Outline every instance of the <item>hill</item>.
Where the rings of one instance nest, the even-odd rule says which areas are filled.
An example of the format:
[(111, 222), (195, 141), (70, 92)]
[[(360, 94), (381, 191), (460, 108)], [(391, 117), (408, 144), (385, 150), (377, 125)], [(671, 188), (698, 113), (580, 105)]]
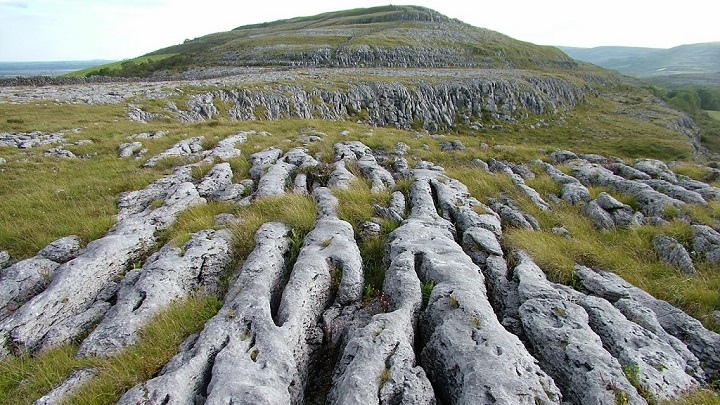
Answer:
[(472, 67), (495, 68), (562, 69), (574, 68), (576, 63), (556, 48), (539, 46), (519, 41), (490, 30), (474, 27), (425, 8), (413, 6), (386, 6), (335, 12), (239, 27), (228, 32), (214, 33), (149, 53), (145, 57), (175, 56), (145, 64), (142, 69), (130, 69), (117, 75), (153, 75), (166, 70), (177, 71), (197, 67), (242, 66), (368, 67)]
[(622, 47), (607, 47), (585, 48), (559, 47), (571, 57), (628, 75), (659, 83), (675, 86), (683, 84), (698, 84), (720, 86), (718, 75), (720, 71), (720, 42), (705, 43), (684, 45), (668, 49)]

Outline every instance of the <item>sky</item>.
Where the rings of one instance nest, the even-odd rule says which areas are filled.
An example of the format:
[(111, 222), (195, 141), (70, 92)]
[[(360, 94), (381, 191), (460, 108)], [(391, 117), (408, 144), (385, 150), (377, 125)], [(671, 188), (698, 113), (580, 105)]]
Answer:
[(418, 0), (406, 2), (389, 0), (264, 0), (248, 2), (236, 0), (0, 0), (0, 61), (43, 61), (103, 59), (118, 60), (134, 57), (193, 38), (246, 25), (340, 10), (391, 4), (409, 4), (427, 7), (472, 25), (493, 30), (520, 40), (542, 45), (590, 47), (611, 45), (668, 48), (684, 44), (720, 41), (720, 30), (717, 25), (717, 15), (709, 10), (707, 0), (685, 0), (681, 2), (659, 2), (655, 0), (611, 0), (595, 1), (565, 0), (504, 0), (488, 1)]

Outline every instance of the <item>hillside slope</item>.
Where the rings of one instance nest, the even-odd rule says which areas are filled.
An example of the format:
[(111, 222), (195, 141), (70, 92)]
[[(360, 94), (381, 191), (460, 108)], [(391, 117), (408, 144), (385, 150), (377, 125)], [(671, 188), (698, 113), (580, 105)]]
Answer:
[(141, 74), (147, 74), (168, 69), (176, 71), (196, 67), (223, 66), (381, 67), (473, 67), (494, 68), (573, 69), (577, 63), (556, 48), (540, 46), (516, 40), (496, 32), (471, 26), (426, 8), (411, 6), (386, 6), (336, 12), (239, 27), (230, 31), (211, 34), (152, 52), (145, 57), (175, 55), (170, 58), (147, 64)]

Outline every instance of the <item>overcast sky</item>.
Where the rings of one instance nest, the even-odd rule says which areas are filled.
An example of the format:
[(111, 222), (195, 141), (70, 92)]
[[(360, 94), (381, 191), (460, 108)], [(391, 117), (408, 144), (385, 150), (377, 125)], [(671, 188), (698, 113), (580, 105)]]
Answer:
[(691, 43), (720, 41), (716, 13), (710, 11), (708, 0), (685, 0), (669, 6), (655, 0), (607, 0), (596, 2), (573, 0), (505, 0), (487, 1), (417, 0), (408, 2), (384, 0), (341, 0), (332, 2), (325, 0), (263, 0), (249, 2), (230, 0), (0, 0), (0, 61), (31, 61), (117, 59), (131, 58), (196, 37), (245, 25), (346, 9), (392, 4), (412, 4), (428, 7), (472, 25), (497, 31), (517, 39), (538, 44), (586, 47), (614, 45), (666, 48)]

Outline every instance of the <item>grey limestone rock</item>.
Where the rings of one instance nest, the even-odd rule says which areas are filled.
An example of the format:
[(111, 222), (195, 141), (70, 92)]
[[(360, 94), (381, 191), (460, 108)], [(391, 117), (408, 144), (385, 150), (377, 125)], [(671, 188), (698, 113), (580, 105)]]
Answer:
[(693, 250), (706, 258), (712, 265), (720, 265), (720, 234), (711, 227), (704, 225), (692, 225), (691, 227), (693, 232), (692, 241), (692, 246)]
[(551, 206), (544, 200), (536, 190), (531, 187), (526, 185), (522, 177), (514, 173), (512, 173), (510, 177), (515, 185), (531, 200), (536, 207), (543, 211), (547, 211), (551, 210)]
[(387, 188), (392, 189), (395, 187), (395, 182), (391, 173), (377, 163), (375, 157), (371, 154), (365, 154), (357, 160), (357, 165), (363, 175), (371, 180), (371, 191), (376, 192), (383, 190)]
[(562, 163), (568, 160), (578, 159), (578, 155), (572, 152), (564, 150), (559, 150), (561, 151), (556, 151), (549, 154), (549, 156), (554, 164)]
[(671, 171), (666, 164), (661, 161), (653, 159), (636, 159), (633, 163), (632, 167), (649, 175), (654, 178), (667, 181), (673, 184), (679, 182), (674, 172)]
[(118, 276), (122, 274), (130, 263), (146, 253), (155, 242), (155, 233), (170, 226), (180, 212), (191, 206), (204, 203), (204, 199), (200, 198), (194, 185), (190, 183), (182, 183), (168, 188), (163, 204), (158, 208), (127, 216), (115, 224), (105, 236), (89, 243), (77, 257), (59, 266), (47, 288), (0, 322), (0, 340), (4, 341), (6, 348), (9, 343), (21, 350), (35, 351), (65, 342), (86, 331), (109, 309), (109, 303), (97, 299), (101, 294)]
[(242, 184), (231, 183), (224, 186), (212, 192), (207, 198), (210, 201), (236, 201), (250, 194), (252, 189), (252, 188)]
[(1, 269), (7, 266), (10, 261), (10, 257), (9, 253), (5, 250), (1, 250), (3, 251), (0, 251), (0, 269)]
[(196, 187), (200, 196), (207, 197), (218, 191), (223, 189), (232, 183), (233, 173), (229, 163), (225, 162), (216, 165), (204, 176)]
[(69, 236), (58, 239), (50, 243), (40, 250), (37, 255), (48, 259), (58, 263), (63, 263), (75, 258), (80, 250), (80, 241), (78, 237), (74, 235)]
[(298, 371), (294, 364), (292, 348), (285, 342), (282, 331), (276, 324), (275, 311), (283, 278), (286, 271), (284, 255), (289, 250), (288, 227), (279, 223), (265, 223), (255, 235), (256, 246), (239, 271), (238, 277), (226, 297), (224, 305), (216, 315), (208, 321), (201, 332), (182, 346), (180, 352), (165, 366), (160, 374), (150, 380), (135, 386), (123, 395), (118, 404), (134, 405), (139, 402), (150, 404), (192, 404), (198, 401), (208, 403), (228, 403), (233, 400), (248, 403), (291, 404), (291, 392), (287, 389)]
[(653, 179), (649, 180), (642, 180), (642, 183), (649, 185), (655, 190), (675, 199), (688, 203), (697, 204), (706, 204), (707, 202), (702, 196), (702, 195), (695, 191), (689, 190), (679, 185), (676, 185), (664, 180), (658, 180)]
[(191, 158), (203, 155), (204, 149), (202, 142), (204, 141), (204, 137), (194, 137), (182, 140), (178, 142), (163, 152), (148, 159), (143, 165), (143, 167), (151, 167), (156, 165), (161, 160), (170, 157), (184, 157)]
[(252, 166), (249, 170), (249, 174), (253, 180), (258, 181), (269, 167), (277, 161), (283, 153), (282, 149), (271, 147), (262, 151), (251, 154), (248, 158)]
[(36, 256), (31, 258), (17, 262), (5, 269), (0, 274), (0, 320), (4, 319), (10, 314), (19, 308), (21, 304), (39, 293), (50, 283), (59, 264), (41, 256)]
[(540, 229), (537, 220), (528, 214), (523, 213), (510, 202), (504, 203), (497, 200), (490, 200), (490, 208), (499, 215), (503, 222), (509, 226), (524, 229), (531, 229), (538, 230)]
[(606, 168), (610, 170), (615, 174), (629, 180), (648, 180), (652, 178), (649, 174), (635, 168), (627, 165), (623, 163), (610, 163), (605, 165)]
[(94, 330), (82, 343), (78, 351), (79, 356), (110, 356), (138, 341), (141, 328), (175, 300), (186, 297), (196, 290), (204, 289), (210, 293), (217, 293), (219, 278), (231, 262), (232, 246), (230, 233), (226, 231), (205, 230), (192, 235), (191, 239), (180, 248), (167, 244), (158, 252), (150, 256), (141, 269), (133, 270), (138, 275), (126, 275), (117, 294), (117, 301)]
[(609, 170), (599, 165), (580, 160), (567, 162), (567, 165), (571, 167), (573, 174), (579, 181), (585, 185), (596, 185), (605, 186), (620, 192), (632, 195), (636, 198), (641, 211), (646, 215), (651, 216), (660, 216), (664, 215), (666, 207), (671, 206), (681, 206), (683, 202), (656, 191), (646, 184), (633, 180), (628, 180), (622, 177), (616, 175)]
[(688, 275), (695, 275), (697, 272), (690, 256), (685, 247), (676, 240), (674, 238), (663, 235), (658, 235), (653, 240), (653, 246), (660, 260), (682, 271)]
[(237, 157), (241, 156), (242, 152), (236, 146), (241, 143), (246, 143), (248, 135), (255, 134), (255, 131), (241, 131), (237, 133), (226, 137), (219, 141), (215, 146), (203, 160), (209, 163), (214, 163), (218, 159), (224, 162)]
[(307, 167), (315, 166), (319, 163), (308, 154), (306, 149), (302, 148), (293, 148), (284, 155), (268, 168), (267, 172), (260, 177), (257, 188), (254, 195), (255, 198), (260, 198), (285, 194), (285, 189), (287, 184), (292, 183), (291, 178), (299, 169)]
[(598, 297), (588, 296), (579, 302), (589, 315), (590, 326), (602, 338), (603, 346), (627, 369), (636, 372), (639, 385), (648, 393), (658, 400), (667, 400), (698, 386), (698, 382), (685, 372), (689, 367), (686, 360), (669, 345), (652, 332), (628, 320), (621, 312), (606, 300)]
[(574, 177), (567, 175), (550, 164), (545, 163), (543, 166), (550, 177), (557, 183), (561, 185), (561, 199), (566, 202), (573, 205), (583, 201), (590, 201), (590, 194), (588, 189)]
[[(658, 336), (662, 336), (662, 331), (678, 339), (675, 343), (669, 342), (680, 354), (678, 347), (685, 347), (700, 360), (700, 364), (709, 378), (720, 374), (720, 335), (704, 328), (700, 322), (666, 302), (655, 298), (646, 292), (630, 284), (615, 274), (608, 272), (595, 271), (581, 266), (576, 266), (575, 273), (588, 291), (613, 303), (632, 319), (637, 319), (643, 327), (652, 331)], [(652, 316), (643, 315), (641, 310), (645, 308), (651, 312)], [(692, 362), (688, 360), (688, 365), (693, 367)]]
[(74, 159), (79, 158), (74, 153), (65, 149), (62, 145), (51, 148), (44, 152), (43, 156), (48, 156), (69, 159)]
[[(453, 227), (435, 214), (430, 182), (436, 174), (416, 172), (418, 180), (412, 186), (412, 210), (409, 219), (391, 234), (387, 250), (391, 257), (408, 258), (421, 281), (434, 280), (435, 284), (425, 310), (421, 315), (419, 329), (425, 345), (421, 352), (421, 361), (441, 400), (453, 403), (478, 403), (492, 398), (501, 403), (560, 403), (560, 395), (553, 382), (539, 367), (516, 336), (509, 333), (498, 321), (487, 296), (484, 279), (479, 269), (455, 241), (451, 231)], [(488, 247), (497, 253), (497, 247), (488, 241)]]
[(627, 379), (621, 368), (621, 364), (606, 351), (599, 336), (591, 329), (587, 312), (575, 302), (582, 299), (582, 294), (574, 292), (568, 288), (548, 282), (541, 269), (537, 267), (529, 256), (521, 253), (518, 257), (518, 264), (514, 270), (514, 276), (518, 282), (518, 290), (521, 303), (518, 311), (525, 334), (542, 366), (554, 379), (561, 389), (565, 400), (579, 404), (609, 404), (616, 403), (616, 394), (625, 396), (629, 403), (646, 404), (645, 400), (641, 397)]
[(53, 388), (50, 392), (34, 402), (33, 405), (59, 405), (65, 403), (69, 397), (72, 394), (83, 385), (91, 381), (98, 373), (97, 369), (89, 368), (73, 370), (68, 376), (63, 383)]
[(410, 149), (410, 146), (403, 142), (398, 142), (394, 145), (393, 152), (394, 154), (398, 156), (402, 156), (406, 154)]
[(708, 185), (709, 184), (699, 181), (695, 180), (687, 176), (681, 175), (677, 175), (678, 180), (677, 184), (689, 190), (694, 191), (698, 193), (706, 200), (720, 200), (720, 188)]
[(129, 119), (138, 122), (143, 123), (147, 123), (156, 119), (166, 118), (166, 116), (162, 114), (148, 112), (137, 107), (130, 107), (126, 115)]
[(472, 160), (472, 165), (484, 171), (485, 172), (490, 173), (490, 170), (488, 164), (482, 160), (477, 158)]
[(121, 143), (118, 147), (118, 158), (127, 158), (132, 156), (143, 148), (143, 144), (138, 141), (128, 143)]

